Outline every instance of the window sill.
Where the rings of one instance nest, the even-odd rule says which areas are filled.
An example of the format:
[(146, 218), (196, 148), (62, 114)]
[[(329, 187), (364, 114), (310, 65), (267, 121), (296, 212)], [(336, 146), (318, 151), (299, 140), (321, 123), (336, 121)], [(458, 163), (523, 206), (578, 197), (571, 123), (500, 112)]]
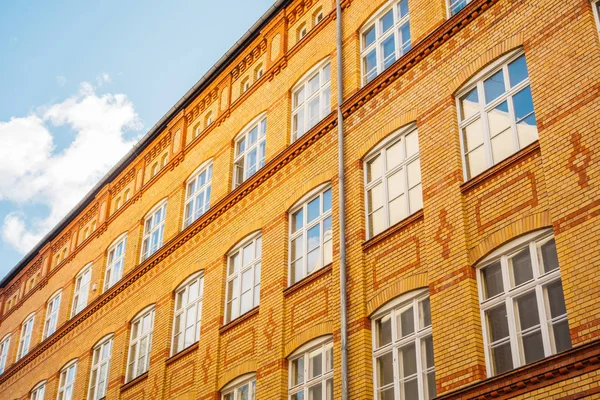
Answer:
[(404, 230), (416, 223), (423, 220), (424, 216), (423, 208), (411, 215), (368, 240), (362, 243), (363, 251), (365, 251), (378, 244), (399, 232)]
[(462, 193), (465, 194), (487, 182), (489, 180), (521, 161), (527, 158), (531, 155), (539, 152), (540, 148), (539, 141), (536, 141), (521, 150), (469, 180), (463, 183), (460, 187)]
[(242, 315), (224, 325), (219, 328), (219, 333), (222, 334), (236, 327), (255, 316), (259, 314), (259, 306), (254, 307), (254, 308)]
[(147, 370), (146, 372), (137, 377), (130, 381), (124, 384), (120, 387), (120, 392), (123, 392), (134, 386), (139, 383), (147, 379), (148, 377), (149, 372)]
[(176, 361), (185, 356), (196, 351), (197, 350), (199, 346), (199, 342), (195, 342), (195, 343), (188, 347), (175, 354), (166, 360), (165, 363), (167, 365), (171, 364)]
[(289, 287), (284, 289), (283, 293), (285, 297), (289, 296), (315, 281), (319, 279), (319, 278), (328, 274), (332, 271), (332, 263), (331, 263), (311, 274)]

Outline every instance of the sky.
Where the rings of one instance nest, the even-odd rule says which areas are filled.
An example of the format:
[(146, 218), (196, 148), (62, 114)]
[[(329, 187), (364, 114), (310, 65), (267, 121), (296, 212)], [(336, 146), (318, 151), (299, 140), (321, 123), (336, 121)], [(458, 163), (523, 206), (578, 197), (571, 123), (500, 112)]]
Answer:
[(5, 0), (0, 3), (0, 277), (5, 276), (40, 239), (60, 221), (104, 175), (202, 76), (254, 23), (273, 4), (274, 0), (231, 0), (223, 1), (195, 0), (162, 1), (156, 0), (99, 1), (75, 0)]

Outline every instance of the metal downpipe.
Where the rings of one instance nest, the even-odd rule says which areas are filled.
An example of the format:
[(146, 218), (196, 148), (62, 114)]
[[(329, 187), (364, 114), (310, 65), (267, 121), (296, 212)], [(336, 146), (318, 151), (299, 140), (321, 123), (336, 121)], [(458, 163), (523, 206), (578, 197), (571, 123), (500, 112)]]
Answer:
[(338, 148), (338, 159), (339, 205), (338, 203), (339, 215), (340, 259), (340, 321), (341, 343), (341, 365), (342, 387), (341, 400), (348, 400), (348, 353), (347, 344), (348, 340), (347, 327), (347, 298), (346, 285), (347, 279), (346, 272), (346, 249), (345, 226), (345, 185), (344, 181), (345, 177), (344, 164), (344, 121), (341, 107), (343, 102), (343, 83), (342, 30), (342, 17), (341, 0), (336, 0), (336, 16), (337, 32), (336, 36), (337, 64), (337, 104)]

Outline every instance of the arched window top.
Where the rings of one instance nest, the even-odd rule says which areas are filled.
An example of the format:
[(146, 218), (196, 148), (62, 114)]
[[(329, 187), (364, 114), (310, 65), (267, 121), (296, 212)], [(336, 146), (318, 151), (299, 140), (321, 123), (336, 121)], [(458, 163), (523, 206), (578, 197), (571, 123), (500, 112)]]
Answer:
[(535, 241), (541, 238), (548, 237), (553, 237), (553, 233), (551, 228), (542, 229), (531, 232), (511, 240), (503, 244), (488, 254), (476, 263), (475, 268), (481, 268), (485, 265), (495, 261), (504, 254), (517, 247), (521, 247), (532, 241)]
[(203, 277), (204, 271), (205, 270), (201, 270), (199, 271), (194, 273), (189, 276), (176, 287), (175, 292), (179, 291), (187, 286), (188, 284), (201, 277)]
[(32, 313), (28, 314), (26, 318), (24, 318), (22, 324), (30, 320), (35, 317), (36, 313), (34, 312), (30, 312)]
[(200, 164), (189, 176), (186, 181), (186, 183), (189, 183), (197, 178), (198, 175), (203, 172), (204, 169), (212, 163), (213, 159), (209, 158)]
[(30, 390), (30, 400), (42, 400), (44, 397), (45, 387), (47, 380), (43, 380), (39, 382)]
[(59, 288), (48, 298), (49, 300), (50, 301), (55, 298), (62, 294), (63, 288)]
[[(110, 249), (116, 246), (117, 245), (124, 239), (128, 236), (128, 232), (126, 231), (121, 234), (115, 239), (111, 243), (108, 247), (107, 249)], [(92, 263), (88, 264), (89, 265)]]
[(63, 365), (63, 366), (60, 370), (61, 372), (76, 364), (78, 362), (78, 358), (73, 358), (75, 359), (72, 359)]
[(333, 335), (328, 335), (313, 340), (300, 347), (288, 357), (289, 366), (288, 370), (289, 378), (288, 394), (289, 398), (310, 398), (316, 400), (333, 399)]
[(75, 278), (76, 279), (88, 271), (92, 266), (93, 262), (88, 262), (84, 267), (80, 269)]
[(110, 333), (105, 335), (95, 343), (92, 347), (92, 348), (96, 348), (109, 341), (113, 339), (114, 337), (114, 333)]
[(415, 298), (426, 296), (428, 296), (428, 288), (422, 288), (409, 291), (389, 301), (373, 312), (370, 318), (372, 319), (376, 319), (387, 313), (392, 309)]
[(304, 195), (298, 200), (289, 208), (288, 213), (291, 213), (295, 211), (299, 208), (310, 199), (315, 196), (319, 193), (328, 189), (331, 189), (331, 184), (330, 180), (320, 184), (308, 192)]
[(236, 242), (227, 252), (228, 256), (239, 251), (244, 246), (262, 235), (262, 231), (261, 230), (257, 230), (250, 233), (248, 234)]
[(147, 218), (152, 216), (155, 212), (161, 208), (167, 203), (168, 197), (165, 197), (154, 205), (146, 214), (144, 218), (147, 219)]
[(299, 88), (306, 83), (305, 81), (318, 71), (320, 69), (330, 64), (330, 59), (331, 58), (327, 57), (319, 61), (314, 65), (296, 81), (292, 87), (292, 91), (294, 91)]
[(11, 337), (11, 333), (7, 333), (1, 340), (0, 338), (0, 343), (4, 342), (5, 341)]
[(234, 139), (235, 140), (237, 140), (243, 136), (256, 125), (260, 121), (264, 119), (266, 119), (267, 113), (265, 110), (248, 122), (238, 133)]
[(286, 357), (288, 359), (292, 359), (296, 358), (300, 354), (304, 353), (313, 348), (319, 347), (328, 342), (333, 342), (333, 335), (328, 334), (313, 339), (301, 345)]
[(213, 119), (212, 112), (210, 111), (208, 112), (207, 113), (205, 119), (205, 127), (207, 127), (213, 123)]
[(220, 389), (220, 392), (226, 392), (239, 386), (248, 382), (255, 381), (256, 379), (256, 372), (251, 372), (244, 374), (233, 379), (225, 385)]
[(145, 307), (137, 313), (135, 315), (132, 319), (131, 317), (131, 321), (135, 321), (136, 320), (150, 311), (155, 309), (156, 305), (157, 304), (153, 303)]

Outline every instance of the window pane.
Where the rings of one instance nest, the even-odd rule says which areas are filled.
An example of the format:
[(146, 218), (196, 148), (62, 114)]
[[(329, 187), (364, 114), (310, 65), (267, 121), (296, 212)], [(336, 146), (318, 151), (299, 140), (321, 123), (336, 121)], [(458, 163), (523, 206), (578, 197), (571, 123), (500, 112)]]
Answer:
[(367, 164), (367, 182), (370, 182), (380, 177), (381, 176), (382, 168), (381, 157), (379, 154), (378, 156), (374, 158), (370, 161)]
[(376, 358), (377, 379), (377, 383), (378, 387), (384, 386), (393, 382), (393, 357), (391, 352)]
[(529, 248), (527, 247), (516, 254), (509, 258), (509, 266), (513, 280), (513, 286), (517, 286), (532, 279), (533, 279), (533, 274)]
[(398, 318), (398, 330), (400, 337), (404, 337), (413, 333), (414, 333), (414, 319), (413, 308), (411, 307), (401, 312)]
[(309, 80), (307, 85), (308, 87), (308, 92), (307, 97), (309, 97), (318, 90), (320, 86), (319, 79), (319, 74), (317, 74)]
[(309, 223), (316, 219), (320, 214), (320, 197), (315, 198), (315, 199), (308, 203), (307, 208), (307, 223)]
[(571, 342), (569, 328), (567, 319), (557, 323), (553, 325), (552, 330), (552, 334), (553, 334), (556, 352), (561, 352), (570, 349), (572, 345)]
[(546, 273), (554, 270), (559, 268), (555, 241), (554, 237), (543, 244), (539, 247), (541, 262), (543, 269), (542, 273)]
[(392, 342), (391, 321), (391, 317), (392, 316), (388, 315), (376, 321), (376, 347), (379, 348)]
[(383, 209), (379, 209), (379, 210), (369, 215), (369, 236), (372, 237), (377, 234), (381, 232), (385, 229), (386, 224), (385, 223), (385, 217)]
[(393, 9), (391, 9), (382, 17), (381, 18), (381, 22), (382, 32), (386, 32), (389, 29), (394, 25), (394, 22)]
[(376, 33), (375, 30), (375, 25), (372, 26), (372, 27), (363, 33), (364, 48), (368, 47), (368, 46), (374, 42)]
[(481, 123), (481, 119), (477, 119), (477, 120), (471, 123), (465, 128), (463, 130), (463, 134), (465, 142), (465, 148), (467, 152), (469, 152), (483, 144), (483, 133)]
[(294, 102), (295, 106), (297, 106), (303, 103), (305, 98), (304, 93), (304, 87), (302, 87), (294, 93)]
[(517, 130), (519, 139), (519, 143), (521, 148), (525, 147), (538, 139), (538, 133), (536, 123), (536, 117), (534, 112), (527, 117), (518, 122), (517, 123)]
[(524, 54), (522, 56), (508, 65), (509, 78), (511, 87), (512, 87), (524, 80), (528, 77), (528, 73)]
[(514, 142), (513, 137), (511, 130), (507, 130), (500, 134), (499, 134), (491, 140), (493, 160), (494, 163), (497, 163), (503, 160), (515, 152)]
[(503, 287), (501, 265), (499, 261), (482, 270), (482, 275), (484, 282), (484, 295), (486, 299), (496, 296), (504, 291)]
[(512, 355), (511, 352), (510, 343), (505, 343), (492, 348), (491, 354), (492, 360), (491, 360), (493, 367), (495, 375), (513, 369)]
[(378, 393), (378, 400), (395, 400), (394, 391), (394, 387), (392, 387)]
[(412, 213), (423, 208), (422, 197), (422, 188), (420, 184), (409, 190), (409, 197), (410, 213)]
[(419, 310), (420, 316), (419, 320), (420, 322), (420, 327), (418, 328), (422, 329), (431, 325), (430, 304), (430, 300), (428, 296), (427, 298), (423, 300), (419, 303), (420, 311)]
[(419, 152), (418, 145), (418, 133), (416, 130), (411, 133), (405, 137), (406, 149), (407, 157), (409, 157)]
[(374, 49), (366, 55), (363, 60), (364, 65), (365, 77), (365, 81), (368, 82), (377, 76), (377, 62), (376, 49)]
[(400, 30), (401, 50), (401, 54), (403, 54), (408, 51), (411, 47), (411, 43), (410, 26), (409, 22), (407, 22), (401, 26)]
[(436, 397), (436, 389), (435, 376), (435, 372), (431, 372), (426, 374), (424, 378), (426, 382), (425, 385), (427, 392), (425, 398), (428, 399), (432, 399)]
[(525, 359), (525, 363), (528, 364), (544, 358), (544, 353), (543, 342), (542, 338), (541, 331), (536, 331), (533, 333), (529, 334), (522, 337), (523, 350)]
[(414, 379), (403, 383), (403, 390), (404, 394), (403, 399), (406, 400), (417, 400), (419, 399), (418, 392), (418, 383), (417, 379)]
[(501, 305), (487, 311), (486, 312), (486, 316), (490, 338), (490, 342), (495, 342), (508, 336), (509, 334), (507, 316), (506, 312), (506, 308), (504, 304)]
[(318, 384), (313, 386), (309, 388), (309, 400), (322, 400), (322, 395), (323, 397), (322, 390), (322, 383), (319, 382)]
[(399, 350), (399, 369), (400, 375), (403, 379), (417, 373), (416, 357), (416, 353), (415, 344), (411, 342), (411, 344), (400, 349)]
[(566, 314), (566, 307), (563, 294), (563, 290), (562, 285), (560, 280), (557, 280), (545, 286), (546, 290), (548, 302), (550, 318), (555, 318)]
[(513, 102), (515, 110), (515, 117), (517, 121), (528, 115), (533, 112), (533, 105), (530, 87), (528, 86), (513, 96)]
[(388, 177), (387, 181), (388, 185), (388, 201), (392, 200), (403, 194), (405, 190), (404, 183), (404, 170), (400, 169), (399, 171)]
[[(389, 207), (389, 225), (393, 225), (403, 219), (407, 216), (406, 204), (405, 202), (406, 200), (404, 195), (403, 195), (390, 202)], [(385, 225), (383, 228), (385, 229)]]
[(303, 221), (304, 215), (303, 208), (292, 215), (292, 232), (296, 232), (298, 230), (303, 227)]
[(323, 374), (322, 367), (323, 362), (322, 355), (322, 349), (320, 348), (309, 354), (309, 379), (312, 379)]
[(434, 367), (434, 362), (433, 343), (432, 336), (428, 336), (421, 341), (422, 348), (421, 350), (423, 359), (422, 364), (423, 362), (423, 368), (428, 369)]
[(505, 92), (505, 88), (503, 72), (504, 71), (500, 70), (489, 78), (484, 81), (484, 89), (486, 104), (492, 101), (497, 98)]
[(332, 262), (332, 219), (333, 218), (329, 217), (323, 221), (323, 230), (324, 234), (323, 241), (323, 265), (326, 265)]
[(535, 290), (529, 293), (516, 299), (518, 314), (518, 318), (521, 332), (522, 331), (540, 324)]
[(395, 48), (396, 48), (394, 35), (392, 35), (384, 41), (381, 46), (383, 55), (383, 68), (385, 69), (389, 67), (395, 60)]
[(461, 110), (462, 114), (461, 116), (463, 120), (468, 118), (473, 115), (479, 113), (479, 104), (478, 93), (477, 88), (474, 88), (463, 97), (460, 102), (461, 104)]
[[(404, 158), (402, 149), (404, 145), (403, 140), (398, 140), (393, 144), (386, 149), (386, 162), (388, 171), (398, 165), (402, 162)], [(415, 149), (410, 149), (413, 150)]]
[(510, 128), (510, 119), (508, 109), (508, 104), (506, 101), (497, 106), (493, 110), (488, 113), (488, 120), (490, 128), (490, 132), (491, 138), (506, 130)]
[(416, 160), (409, 164), (407, 168), (408, 172), (408, 185), (410, 189), (421, 182), (420, 159), (416, 159)]
[(369, 190), (367, 194), (368, 200), (368, 212), (372, 212), (382, 207), (383, 205), (383, 187), (380, 183)]
[(304, 357), (302, 357), (293, 361), (292, 360), (291, 366), (292, 386), (295, 386), (304, 382)]
[(399, 4), (399, 8), (400, 16), (402, 17), (407, 15), (408, 13), (408, 0), (402, 0)]
[(331, 189), (329, 189), (323, 193), (323, 212), (327, 212), (327, 211), (331, 210), (331, 193), (332, 195)]

